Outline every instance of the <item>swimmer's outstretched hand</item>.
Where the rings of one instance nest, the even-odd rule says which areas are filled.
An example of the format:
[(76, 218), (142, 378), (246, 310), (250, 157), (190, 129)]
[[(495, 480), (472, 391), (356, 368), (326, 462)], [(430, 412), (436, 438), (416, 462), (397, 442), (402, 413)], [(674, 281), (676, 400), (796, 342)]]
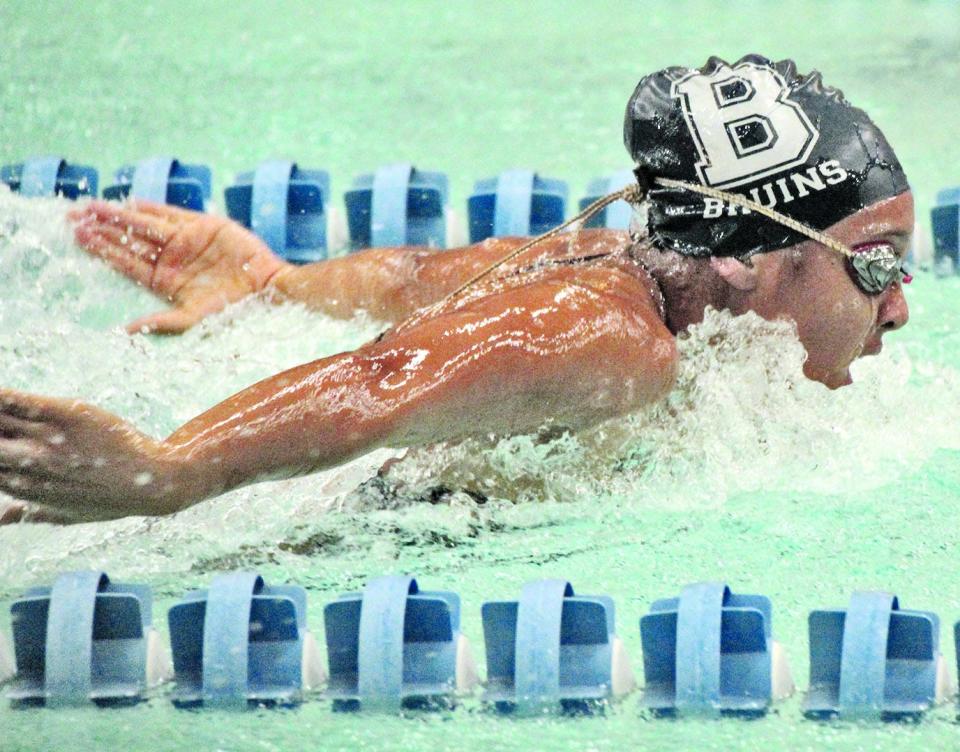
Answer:
[(0, 523), (18, 521), (23, 516), (39, 521), (80, 521), (138, 515), (168, 514), (179, 509), (196, 484), (190, 469), (167, 454), (163, 444), (145, 435), (115, 416), (80, 401), (42, 397), (0, 388), (0, 491), (22, 500), (41, 503), (40, 509), (33, 513), (27, 508), (0, 504)]
[(129, 333), (181, 333), (212, 313), (220, 311), (228, 304), (262, 291), (273, 276), (287, 265), (258, 238), (240, 225), (226, 218), (144, 201), (121, 204), (93, 200), (89, 205), (69, 213), (68, 217), (75, 222), (76, 242), (88, 252), (105, 260), (122, 273), (171, 302), (173, 308), (132, 321), (127, 327)]

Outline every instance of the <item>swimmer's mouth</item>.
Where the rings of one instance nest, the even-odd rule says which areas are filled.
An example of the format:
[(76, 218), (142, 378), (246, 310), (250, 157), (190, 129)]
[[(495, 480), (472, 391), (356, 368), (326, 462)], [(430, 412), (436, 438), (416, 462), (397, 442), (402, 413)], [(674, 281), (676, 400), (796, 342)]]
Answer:
[(879, 354), (881, 351), (883, 346), (881, 341), (879, 339), (872, 343), (868, 343), (861, 352), (861, 356), (871, 356)]

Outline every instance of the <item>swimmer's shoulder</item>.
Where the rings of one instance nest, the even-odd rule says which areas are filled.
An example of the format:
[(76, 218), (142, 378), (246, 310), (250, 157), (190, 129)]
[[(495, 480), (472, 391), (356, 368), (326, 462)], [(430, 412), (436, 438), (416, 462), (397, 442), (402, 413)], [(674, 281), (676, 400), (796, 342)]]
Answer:
[(580, 276), (587, 277), (601, 271), (608, 275), (602, 283), (605, 292), (627, 299), (631, 304), (651, 310), (665, 324), (666, 302), (660, 286), (650, 271), (643, 263), (641, 251), (647, 247), (647, 242), (634, 240), (627, 231), (599, 229), (583, 231), (584, 237), (579, 245), (579, 250), (584, 261)]
[[(590, 228), (561, 233), (541, 240), (538, 248), (530, 250), (540, 258), (532, 262), (524, 255), (506, 262), (488, 280), (479, 282), (476, 288), (481, 295), (487, 285), (493, 285), (497, 290), (539, 282), (549, 278), (557, 282), (570, 283), (589, 288), (600, 294), (617, 298), (621, 304), (650, 311), (664, 323), (664, 298), (657, 282), (642, 262), (639, 254), (635, 253), (637, 242), (628, 231), (603, 228)], [(517, 244), (528, 242), (528, 238), (497, 239), (502, 244), (508, 241)]]

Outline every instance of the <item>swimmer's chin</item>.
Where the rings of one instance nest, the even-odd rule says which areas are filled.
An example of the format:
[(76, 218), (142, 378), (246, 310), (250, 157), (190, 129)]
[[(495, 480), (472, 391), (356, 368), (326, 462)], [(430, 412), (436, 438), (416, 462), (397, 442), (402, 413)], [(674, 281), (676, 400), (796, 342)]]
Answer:
[(849, 366), (831, 371), (820, 370), (813, 367), (809, 360), (804, 365), (803, 370), (804, 376), (809, 379), (821, 383), (831, 390), (835, 390), (845, 386), (851, 385), (853, 381)]
[(828, 379), (822, 381), (830, 390), (836, 390), (853, 384), (853, 379), (849, 368), (832, 376)]
[(853, 381), (850, 368), (827, 373), (822, 373), (811, 372), (805, 368), (804, 373), (808, 379), (821, 383), (831, 390), (836, 390), (845, 386), (851, 385)]

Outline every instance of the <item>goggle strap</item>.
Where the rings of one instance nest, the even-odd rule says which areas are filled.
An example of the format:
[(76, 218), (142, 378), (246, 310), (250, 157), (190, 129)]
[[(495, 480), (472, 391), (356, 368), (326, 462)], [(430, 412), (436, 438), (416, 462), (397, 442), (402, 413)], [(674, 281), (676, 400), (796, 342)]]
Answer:
[[(573, 225), (585, 222), (607, 206), (621, 199), (636, 207), (647, 197), (648, 189), (638, 174), (638, 183), (629, 185), (624, 188), (597, 199), (578, 214), (560, 225), (524, 243), (516, 249), (489, 265), (442, 299), (422, 310), (396, 328), (406, 328), (423, 319), (504, 264), (514, 259), (531, 248), (559, 234)], [(764, 216), (849, 258), (855, 256), (851, 249), (837, 240), (790, 217), (737, 194), (731, 193), (710, 187), (664, 177), (654, 177), (653, 183), (665, 187), (686, 190), (744, 208)]]
[(744, 208), (762, 215), (847, 257), (855, 255), (852, 250), (835, 239), (790, 217), (737, 194), (731, 193), (706, 186), (668, 178), (656, 177), (653, 182), (664, 187), (681, 189), (686, 190)]
[(428, 306), (397, 326), (396, 330), (412, 326), (439, 309), (448, 302), (504, 264), (514, 259), (531, 248), (561, 233), (571, 226), (586, 221), (609, 205), (619, 200), (624, 200), (635, 206), (642, 200), (646, 193), (639, 185), (633, 184), (625, 188), (597, 199), (578, 214), (560, 225), (528, 241), (483, 269), (445, 297), (433, 304)]

